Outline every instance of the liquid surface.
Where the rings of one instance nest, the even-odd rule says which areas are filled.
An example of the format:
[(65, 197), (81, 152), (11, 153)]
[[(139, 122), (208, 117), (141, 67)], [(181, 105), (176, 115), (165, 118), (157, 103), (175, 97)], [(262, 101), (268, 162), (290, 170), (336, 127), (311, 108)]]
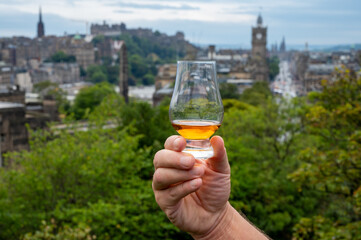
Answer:
[(172, 122), (172, 124), (173, 128), (182, 136), (187, 139), (194, 140), (208, 139), (208, 138), (212, 136), (215, 132), (221, 125), (219, 122), (215, 121), (207, 121), (185, 120), (176, 120)]

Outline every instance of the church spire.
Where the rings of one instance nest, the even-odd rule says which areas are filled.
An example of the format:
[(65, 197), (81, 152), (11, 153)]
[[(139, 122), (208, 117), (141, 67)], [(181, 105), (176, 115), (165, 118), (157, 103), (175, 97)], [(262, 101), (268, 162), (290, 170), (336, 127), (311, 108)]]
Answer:
[(257, 19), (257, 26), (262, 26), (263, 20), (260, 12)]
[(41, 6), (39, 6), (39, 22), (42, 22), (42, 15), (41, 10)]
[(39, 37), (39, 38), (44, 36), (44, 25), (42, 21), (42, 18), (41, 7), (39, 7), (39, 21), (37, 27), (37, 37)]

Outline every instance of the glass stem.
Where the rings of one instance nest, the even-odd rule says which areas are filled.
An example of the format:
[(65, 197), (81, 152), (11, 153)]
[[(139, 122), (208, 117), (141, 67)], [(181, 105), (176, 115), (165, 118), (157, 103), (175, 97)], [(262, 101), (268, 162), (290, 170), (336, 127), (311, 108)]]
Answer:
[(210, 141), (209, 139), (197, 140), (192, 140), (186, 139), (187, 143), (186, 148), (182, 151), (184, 152), (192, 154), (196, 159), (207, 159), (213, 156), (214, 154), (213, 149), (210, 143)]

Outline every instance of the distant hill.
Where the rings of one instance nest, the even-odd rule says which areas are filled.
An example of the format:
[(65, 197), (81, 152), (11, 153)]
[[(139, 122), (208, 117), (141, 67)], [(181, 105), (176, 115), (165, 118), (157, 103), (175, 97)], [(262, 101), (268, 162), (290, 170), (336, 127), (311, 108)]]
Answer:
[[(361, 44), (359, 43), (355, 44), (350, 44), (330, 45), (309, 45), (308, 48), (311, 51), (330, 52), (339, 51), (350, 51), (351, 49), (360, 50), (361, 50)], [(300, 51), (305, 49), (305, 45), (303, 44), (288, 44), (290, 45), (286, 45), (287, 50), (296, 50)]]
[(361, 43), (357, 43), (359, 44), (352, 44), (338, 45), (326, 48), (325, 47), (322, 51), (330, 52), (339, 51), (350, 51), (351, 49), (360, 50), (361, 50)]
[[(330, 45), (309, 45), (308, 48), (311, 51), (332, 52), (335, 51), (350, 51), (351, 49), (360, 50), (361, 50), (361, 43), (357, 43), (355, 44), (350, 44)], [(230, 44), (216, 44), (216, 49), (251, 49), (251, 45)], [(305, 44), (286, 44), (286, 49), (289, 50), (294, 50), (301, 51), (305, 49)], [(202, 48), (206, 48), (210, 45), (206, 44), (193, 44), (195, 45)], [(268, 46), (268, 49), (270, 49), (270, 46)]]

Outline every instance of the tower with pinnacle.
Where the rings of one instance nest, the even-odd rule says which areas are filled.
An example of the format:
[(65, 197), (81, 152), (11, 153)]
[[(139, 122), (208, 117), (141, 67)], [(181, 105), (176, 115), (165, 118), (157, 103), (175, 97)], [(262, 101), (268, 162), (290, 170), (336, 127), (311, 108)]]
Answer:
[(257, 81), (268, 81), (269, 79), (268, 73), (267, 58), (267, 50), (266, 46), (267, 42), (267, 27), (263, 26), (263, 20), (261, 15), (260, 13), (257, 19), (257, 25), (254, 27), (252, 27), (252, 78)]
[(37, 25), (37, 37), (40, 38), (44, 36), (44, 25), (42, 21), (42, 19), (41, 6), (39, 9), (39, 21)]

